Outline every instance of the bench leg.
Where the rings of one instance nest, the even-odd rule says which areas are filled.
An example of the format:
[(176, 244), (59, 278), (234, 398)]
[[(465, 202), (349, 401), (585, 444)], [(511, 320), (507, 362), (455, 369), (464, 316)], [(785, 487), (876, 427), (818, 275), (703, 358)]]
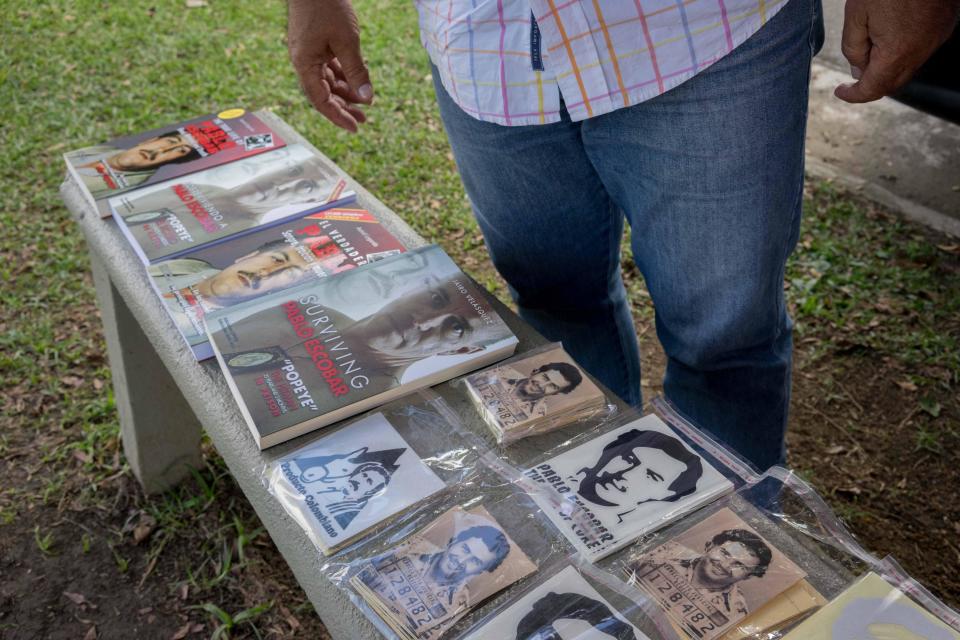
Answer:
[(104, 329), (124, 452), (131, 469), (146, 493), (158, 493), (171, 488), (190, 475), (190, 468), (200, 468), (202, 461), (200, 450), (201, 426), (158, 355), (112, 282), (106, 270), (97, 257), (91, 255), (94, 281)]

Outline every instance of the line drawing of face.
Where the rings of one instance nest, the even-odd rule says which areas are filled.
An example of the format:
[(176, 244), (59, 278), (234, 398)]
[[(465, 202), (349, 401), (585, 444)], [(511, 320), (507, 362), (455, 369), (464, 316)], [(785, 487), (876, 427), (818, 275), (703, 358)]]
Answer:
[(550, 591), (534, 603), (531, 610), (518, 623), (514, 640), (548, 640), (585, 639), (613, 638), (617, 640), (636, 640), (636, 635), (630, 625), (616, 617), (607, 605), (602, 602), (578, 593), (558, 593)]
[(756, 553), (749, 547), (741, 542), (727, 541), (718, 545), (708, 544), (706, 552), (696, 564), (695, 575), (699, 584), (709, 589), (724, 589), (755, 574), (762, 562)]
[(702, 463), (699, 457), (686, 448), (674, 437), (654, 431), (630, 430), (604, 447), (596, 464), (592, 467), (585, 467), (576, 473), (584, 476), (576, 492), (587, 501), (599, 506), (633, 508), (644, 503), (654, 501), (674, 501), (695, 491), (697, 483), (702, 474)]
[(263, 247), (239, 258), (216, 274), (197, 284), (200, 293), (216, 300), (234, 303), (246, 300), (290, 287), (313, 273), (310, 268), (312, 263), (304, 259), (294, 246), (280, 242), (267, 247)]
[(360, 468), (338, 485), (344, 499), (357, 500), (374, 496), (384, 489), (390, 480), (390, 474), (381, 466), (370, 465), (365, 468)]
[(130, 148), (122, 151), (108, 158), (106, 162), (115, 169), (122, 171), (140, 171), (155, 168), (189, 155), (195, 152), (192, 146), (177, 131), (145, 140)]

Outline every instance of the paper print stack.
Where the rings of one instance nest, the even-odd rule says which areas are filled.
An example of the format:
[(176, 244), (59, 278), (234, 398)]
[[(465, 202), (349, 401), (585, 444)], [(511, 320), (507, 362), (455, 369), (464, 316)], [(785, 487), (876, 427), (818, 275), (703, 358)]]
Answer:
[(333, 553), (352, 542), (375, 526), (388, 520), (411, 506), (443, 489), (446, 485), (422, 460), (382, 414), (377, 413), (356, 422), (345, 428), (310, 445), (295, 451), (274, 463), (269, 472), (270, 486), (286, 510), (306, 529), (325, 555)]
[(562, 500), (559, 504), (550, 502), (547, 497), (534, 494), (534, 498), (555, 524), (584, 555), (595, 561), (622, 548), (641, 535), (658, 529), (733, 489), (732, 483), (693, 450), (669, 427), (653, 414), (595, 438), (526, 470), (526, 477), (559, 491)]
[(307, 283), (230, 308), (212, 312), (206, 316), (208, 335), (229, 385), (259, 446), (264, 448), (363, 411), (420, 388), (442, 382), (505, 357), (514, 351), (518, 340), (490, 306), (483, 294), (438, 246), (428, 246), (382, 260), (321, 280)]
[(666, 543), (629, 561), (627, 572), (630, 581), (647, 591), (686, 635), (697, 640), (711, 640), (722, 637), (724, 633), (802, 580), (805, 572), (732, 512), (724, 508)]
[(433, 640), (482, 601), (535, 571), (537, 566), (510, 538), (499, 523), (482, 506), (467, 510), (458, 506), (449, 510), (399, 546), (361, 563), (358, 572), (350, 581), (351, 586), (399, 637), (408, 640)]
[(466, 636), (466, 640), (538, 640), (557, 639), (596, 640), (650, 640), (647, 636), (633, 625), (594, 589), (588, 581), (572, 566), (568, 566), (513, 603), (480, 628)]
[(111, 215), (105, 199), (134, 189), (168, 180), (282, 147), (286, 144), (280, 136), (256, 116), (237, 108), (211, 114), (140, 134), (118, 138), (102, 144), (66, 153), (64, 158), (69, 172), (81, 189), (91, 206), (98, 210), (103, 217)]
[(203, 319), (207, 313), (232, 306), (312, 280), (320, 279), (401, 253), (406, 249), (366, 210), (337, 208), (311, 214), (286, 224), (268, 228), (222, 243), (194, 250), (180, 257), (161, 261), (148, 267), (152, 283), (178, 329), (199, 360), (214, 357), (208, 341)]
[(292, 145), (193, 174), (185, 178), (152, 185), (112, 198), (108, 201), (120, 228), (142, 261), (147, 264), (182, 256), (192, 251), (251, 233), (262, 227), (275, 225), (300, 217), (304, 214), (348, 204), (356, 195), (352, 192), (344, 192), (345, 182), (337, 173), (335, 167), (302, 145)]
[(960, 640), (960, 633), (953, 629), (874, 573), (869, 573), (785, 636), (783, 640)]
[(464, 380), (468, 394), (499, 443), (508, 444), (523, 438), (548, 432), (594, 413), (605, 405), (605, 395), (561, 347), (557, 346), (547, 351), (470, 375)]

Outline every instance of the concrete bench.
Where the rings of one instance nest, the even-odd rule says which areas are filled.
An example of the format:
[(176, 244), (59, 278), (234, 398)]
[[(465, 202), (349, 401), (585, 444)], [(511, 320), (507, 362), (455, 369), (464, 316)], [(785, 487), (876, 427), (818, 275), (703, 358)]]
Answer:
[[(86, 237), (108, 350), (125, 454), (133, 472), (148, 494), (167, 490), (189, 475), (191, 466), (199, 469), (201, 429), (205, 430), (292, 570), (335, 640), (378, 637), (376, 632), (347, 598), (321, 576), (319, 554), (301, 530), (260, 484), (258, 468), (316, 433), (263, 452), (258, 450), (244, 422), (215, 360), (197, 363), (153, 291), (144, 268), (112, 219), (102, 219), (87, 203), (77, 186), (69, 179), (60, 188), (64, 201)], [(426, 244), (403, 220), (363, 188), (345, 176), (358, 195), (358, 204), (369, 210), (409, 248)], [(544, 339), (502, 304), (491, 301), (520, 340), (519, 353), (543, 343)], [(277, 117), (269, 113), (257, 113), (292, 143), (310, 144)], [(473, 416), (461, 395), (444, 386), (441, 391), (461, 416)], [(485, 431), (478, 418), (468, 427), (479, 432)]]

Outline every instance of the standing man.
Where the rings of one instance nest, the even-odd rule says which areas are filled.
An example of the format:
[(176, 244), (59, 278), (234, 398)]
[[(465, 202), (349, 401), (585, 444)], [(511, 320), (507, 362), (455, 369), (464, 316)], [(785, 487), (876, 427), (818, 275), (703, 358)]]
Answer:
[[(658, 336), (668, 357), (664, 393), (681, 411), (762, 468), (782, 461), (789, 399), (792, 340), (782, 287), (785, 262), (797, 241), (802, 203), (804, 140), (811, 59), (822, 43), (821, 0), (417, 0), (422, 40), (430, 56), (440, 111), (463, 182), (495, 265), (508, 282), (521, 316), (551, 340), (558, 340), (587, 369), (630, 404), (641, 404), (639, 355), (628, 300), (620, 275), (619, 243), (625, 217), (632, 227), (632, 252), (655, 303)], [(836, 96), (850, 103), (876, 100), (897, 90), (954, 30), (960, 0), (847, 0), (842, 47), (856, 82), (837, 87)], [(289, 51), (306, 95), (317, 110), (339, 127), (354, 131), (366, 119), (359, 105), (372, 103), (373, 88), (360, 51), (358, 20), (348, 0), (289, 0)]]

